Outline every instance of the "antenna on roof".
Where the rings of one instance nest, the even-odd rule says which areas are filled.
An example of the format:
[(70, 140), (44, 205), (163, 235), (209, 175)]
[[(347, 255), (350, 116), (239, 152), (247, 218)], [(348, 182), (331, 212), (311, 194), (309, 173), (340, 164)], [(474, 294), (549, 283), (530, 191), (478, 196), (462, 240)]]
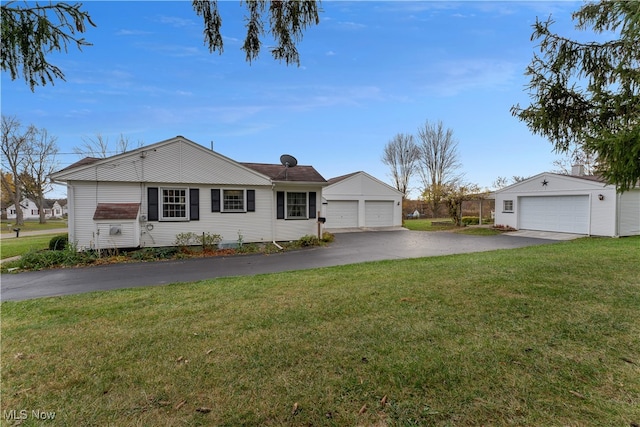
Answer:
[(297, 160), (296, 158), (292, 156), (287, 154), (280, 155), (280, 159), (281, 163), (285, 166), (285, 179), (287, 179), (287, 171), (289, 167), (295, 167), (297, 164)]

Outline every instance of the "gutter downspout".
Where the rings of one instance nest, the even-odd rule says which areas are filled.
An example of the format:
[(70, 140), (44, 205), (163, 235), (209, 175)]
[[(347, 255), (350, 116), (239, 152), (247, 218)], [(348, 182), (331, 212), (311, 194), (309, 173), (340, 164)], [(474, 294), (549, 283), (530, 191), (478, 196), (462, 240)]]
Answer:
[(272, 237), (272, 242), (279, 250), (283, 250), (283, 246), (282, 248), (275, 240), (276, 219), (276, 215), (274, 213), (274, 205), (273, 201), (277, 200), (277, 196), (274, 183), (272, 183), (272, 210), (271, 214), (272, 222), (272, 231), (271, 229)]

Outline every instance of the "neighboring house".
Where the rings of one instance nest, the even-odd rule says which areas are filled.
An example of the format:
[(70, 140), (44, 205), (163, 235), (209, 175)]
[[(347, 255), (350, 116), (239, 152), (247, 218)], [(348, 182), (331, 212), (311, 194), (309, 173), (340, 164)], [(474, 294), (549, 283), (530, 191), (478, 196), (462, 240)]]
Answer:
[[(39, 209), (36, 203), (30, 199), (24, 198), (20, 204), (23, 214), (23, 220), (30, 220), (39, 219)], [(15, 203), (7, 207), (7, 220), (15, 220), (17, 215)], [(48, 212), (48, 209), (45, 209), (45, 218), (50, 217), (50, 212)]]
[[(66, 201), (57, 201), (45, 200), (45, 219), (58, 218), (62, 218), (66, 213)], [(39, 220), (39, 210), (37, 204), (30, 199), (25, 198), (20, 205), (23, 211), (23, 219), (28, 220)], [(6, 211), (6, 216), (7, 220), (16, 220), (16, 210), (15, 205), (10, 205)]]
[(50, 211), (51, 213), (51, 217), (54, 218), (62, 218), (63, 214), (63, 209), (58, 200), (54, 201)]
[(105, 159), (86, 158), (52, 175), (53, 181), (67, 184), (67, 196), (69, 239), (76, 244), (79, 250), (124, 247), (150, 247), (171, 246), (175, 244), (177, 234), (190, 232), (198, 234), (207, 233), (222, 235), (223, 243), (287, 241), (318, 233), (317, 211), (326, 181), (312, 166), (287, 167), (277, 164), (239, 163), (180, 136)]
[(328, 180), (329, 185), (323, 190), (323, 212), (326, 219), (325, 227), (329, 230), (334, 229), (402, 226), (402, 193), (391, 186), (373, 177), (365, 172), (360, 171)]
[(512, 185), (495, 192), (495, 224), (520, 229), (562, 232), (598, 236), (619, 236), (640, 235), (640, 187), (620, 194), (616, 193), (616, 187), (605, 183), (597, 177), (582, 175), (582, 168), (574, 168), (571, 175), (562, 175), (551, 173), (543, 173)]

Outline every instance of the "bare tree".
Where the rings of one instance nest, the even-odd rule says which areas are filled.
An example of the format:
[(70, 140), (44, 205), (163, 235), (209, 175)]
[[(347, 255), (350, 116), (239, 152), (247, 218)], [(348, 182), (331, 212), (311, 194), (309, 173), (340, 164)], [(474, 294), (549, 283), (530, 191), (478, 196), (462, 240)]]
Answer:
[(46, 222), (45, 211), (46, 207), (45, 194), (52, 190), (52, 185), (49, 175), (55, 171), (57, 164), (55, 158), (58, 152), (58, 148), (56, 143), (57, 138), (50, 136), (45, 129), (40, 129), (34, 135), (34, 139), (25, 152), (25, 168), (24, 175), (21, 181), (24, 191), (25, 196), (31, 199), (37, 204), (39, 211), (39, 222), (42, 224)]
[[(26, 131), (22, 132), (22, 126), (20, 122), (16, 117), (2, 115), (1, 134), (2, 168), (4, 172), (1, 177), (3, 190), (7, 192), (16, 208), (16, 225), (24, 225), (23, 213), (20, 204), (22, 200), (22, 184), (18, 181), (26, 166), (25, 154), (35, 131), (35, 127), (30, 126)], [(10, 183), (5, 174), (10, 173), (13, 177), (14, 182)]]
[(409, 190), (409, 182), (416, 169), (420, 151), (415, 143), (413, 135), (408, 135), (400, 133), (386, 144), (382, 158), (382, 162), (390, 167), (392, 179), (396, 188), (403, 194), (403, 198), (406, 198)]
[(73, 152), (83, 157), (92, 157), (105, 158), (115, 154), (119, 154), (142, 146), (144, 142), (140, 141), (133, 143), (121, 133), (113, 148), (111, 145), (108, 138), (99, 133), (94, 137), (83, 137), (82, 140), (83, 141), (82, 145), (74, 147)]
[(572, 171), (572, 167), (575, 165), (579, 165), (583, 166), (585, 175), (592, 175), (597, 172), (598, 168), (597, 156), (586, 151), (585, 151), (583, 147), (577, 146), (567, 152), (567, 153), (562, 157), (553, 161), (553, 166), (556, 168), (553, 172), (566, 175), (570, 175)]
[(511, 179), (507, 178), (508, 177), (499, 176), (493, 183), (493, 188), (500, 189), (501, 189), (514, 184), (525, 180), (529, 178), (527, 177), (514, 175)]
[[(45, 129), (38, 130), (34, 125), (29, 125), (25, 130), (17, 118), (2, 115), (2, 165), (3, 171), (1, 179), (3, 189), (10, 194), (12, 202), (16, 205), (16, 225), (24, 225), (23, 213), (20, 204), (24, 197), (29, 197), (38, 205), (40, 216), (40, 222), (44, 222), (45, 203), (44, 196), (51, 188), (49, 174), (53, 172), (55, 167), (55, 156), (58, 150), (55, 138), (50, 136)], [(12, 183), (8, 178), (10, 173), (14, 179)]]
[(450, 217), (456, 226), (462, 226), (462, 203), (467, 200), (473, 200), (480, 197), (480, 188), (475, 184), (466, 183), (462, 184), (458, 182), (444, 185), (442, 197), (442, 201), (444, 201), (448, 209), (448, 212)]
[(423, 197), (435, 213), (446, 192), (447, 187), (455, 185), (463, 176), (457, 172), (461, 165), (458, 159), (457, 147), (458, 143), (453, 136), (453, 132), (450, 128), (445, 129), (441, 120), (434, 124), (426, 121), (424, 126), (418, 129), (418, 133), (420, 157), (420, 165), (418, 169), (423, 182)]

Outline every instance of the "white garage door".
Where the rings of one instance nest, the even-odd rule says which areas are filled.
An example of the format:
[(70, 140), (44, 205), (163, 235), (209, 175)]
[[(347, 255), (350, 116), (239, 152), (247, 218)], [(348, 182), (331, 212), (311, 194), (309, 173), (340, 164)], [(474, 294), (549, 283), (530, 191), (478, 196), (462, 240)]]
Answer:
[(519, 201), (520, 229), (538, 230), (560, 232), (583, 234), (588, 234), (589, 230), (589, 197), (585, 195), (583, 196), (554, 196), (532, 197), (522, 197)]
[(358, 201), (329, 200), (327, 203), (327, 217), (325, 226), (330, 229), (333, 228), (347, 228), (358, 227)]
[(365, 201), (365, 227), (384, 227), (393, 225), (393, 201)]

